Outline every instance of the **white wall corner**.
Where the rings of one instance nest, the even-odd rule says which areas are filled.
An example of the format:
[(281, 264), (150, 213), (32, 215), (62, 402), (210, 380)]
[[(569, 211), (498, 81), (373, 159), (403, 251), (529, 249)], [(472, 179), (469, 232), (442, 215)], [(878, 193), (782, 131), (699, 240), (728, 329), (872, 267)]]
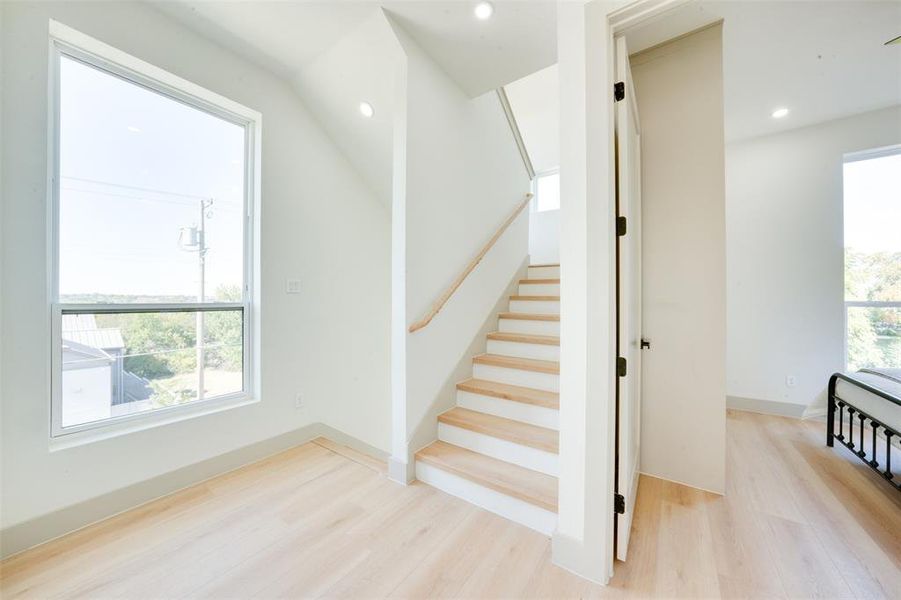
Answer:
[(388, 457), (388, 478), (403, 485), (407, 485), (411, 483), (415, 480), (415, 461), (411, 460), (406, 460), (406, 457), (399, 458), (394, 456)]
[(560, 239), (561, 277), (566, 283), (561, 289), (561, 324), (559, 521), (553, 547), (553, 562), (592, 581), (606, 582), (613, 570), (613, 377), (612, 367), (615, 354), (613, 330), (614, 285), (613, 178), (613, 104), (609, 90), (613, 80), (613, 40), (607, 16), (612, 5), (603, 1), (584, 4), (562, 2), (558, 4), (558, 57), (560, 84), (560, 139), (561, 209)]
[(552, 549), (552, 563), (578, 576), (602, 585), (608, 585), (610, 575), (607, 570), (603, 568), (601, 561), (595, 560), (586, 560), (591, 553), (580, 540), (557, 531), (553, 535), (551, 539)]

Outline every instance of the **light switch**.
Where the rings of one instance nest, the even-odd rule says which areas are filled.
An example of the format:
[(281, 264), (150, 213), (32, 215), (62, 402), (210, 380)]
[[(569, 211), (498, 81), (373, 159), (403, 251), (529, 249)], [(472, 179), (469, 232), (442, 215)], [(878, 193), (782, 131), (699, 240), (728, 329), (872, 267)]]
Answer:
[(291, 294), (299, 294), (301, 290), (300, 289), (301, 285), (299, 279), (286, 279), (286, 293)]

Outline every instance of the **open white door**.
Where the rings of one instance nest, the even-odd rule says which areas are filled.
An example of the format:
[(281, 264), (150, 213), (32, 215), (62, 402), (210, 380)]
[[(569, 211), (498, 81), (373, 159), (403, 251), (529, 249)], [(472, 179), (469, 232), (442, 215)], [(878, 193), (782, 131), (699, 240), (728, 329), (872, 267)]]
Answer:
[(638, 114), (625, 38), (619, 37), (616, 41), (616, 97), (621, 99), (616, 102), (615, 123), (617, 174), (616, 196), (617, 238), (617, 325), (616, 338), (618, 362), (617, 368), (615, 481), (618, 509), (623, 511), (615, 516), (614, 536), (617, 560), (626, 559), (637, 490), (639, 462), (641, 378), (641, 261), (640, 131)]

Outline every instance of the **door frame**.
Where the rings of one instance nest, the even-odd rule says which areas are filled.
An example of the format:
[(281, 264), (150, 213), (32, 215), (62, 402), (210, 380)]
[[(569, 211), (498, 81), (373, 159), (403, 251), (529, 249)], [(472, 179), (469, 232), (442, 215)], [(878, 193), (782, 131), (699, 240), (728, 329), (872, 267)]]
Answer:
[[(694, 0), (638, 0), (611, 12), (607, 16), (608, 47), (612, 54), (609, 58), (607, 89), (612, 91), (617, 80), (617, 39), (624, 36), (629, 30), (643, 25)], [(612, 458), (613, 486), (614, 494), (619, 493), (620, 445), (620, 378), (614, 368), (613, 373), (615, 394), (613, 400), (613, 411), (614, 417), (608, 425), (608, 435), (614, 439)], [(620, 306), (620, 266), (619, 262), (621, 236), (616, 235), (614, 226), (616, 252), (612, 258), (615, 277), (615, 292), (614, 319), (615, 323), (614, 360), (619, 358), (620, 326), (619, 318)], [(609, 172), (618, 175), (617, 147), (615, 122), (616, 104), (611, 93), (608, 97), (608, 106), (612, 118), (609, 122), (609, 128), (606, 133), (608, 142), (611, 149)], [(615, 506), (611, 506), (613, 514), (612, 533), (613, 539), (610, 559), (611, 573), (616, 560), (619, 519), (620, 515), (615, 512)], [(619, 214), (619, 187), (614, 183), (612, 200), (614, 225)], [(625, 102), (636, 102), (634, 90), (631, 85), (626, 91)], [(634, 501), (637, 494), (637, 486), (638, 476), (635, 477), (635, 490), (629, 490), (633, 506), (626, 509), (634, 511)]]
[[(625, 495), (624, 513), (616, 511), (614, 515), (613, 530), (614, 541), (613, 548), (614, 558), (621, 554), (625, 558), (630, 537), (628, 533), (622, 538), (627, 547), (622, 553), (619, 548), (621, 519), (624, 515), (629, 515), (629, 519), (624, 525), (631, 526), (637, 490), (638, 476), (637, 470), (628, 481), (629, 489), (623, 491), (620, 484), (622, 466), (631, 469), (631, 465), (621, 465), (622, 425), (622, 402), (631, 400), (623, 397), (624, 377), (633, 377), (631, 387), (637, 384), (640, 390), (641, 374), (632, 363), (627, 340), (626, 347), (622, 347), (623, 275), (631, 275), (635, 273), (623, 273), (622, 256), (624, 244), (628, 246), (633, 238), (623, 239), (630, 235), (641, 235), (641, 219), (635, 220), (630, 217), (627, 222), (626, 233), (621, 236), (617, 230), (615, 240), (615, 343), (617, 360), (627, 358), (627, 376), (615, 375), (614, 416), (614, 496)], [(641, 128), (636, 97), (629, 64), (628, 48), (621, 33), (614, 38), (614, 76), (619, 69), (623, 60), (630, 75), (626, 81), (625, 97), (614, 104), (614, 173), (615, 177), (614, 220), (618, 223), (619, 218), (624, 217), (621, 201), (622, 182), (620, 177), (622, 160), (619, 143), (621, 126), (618, 121), (621, 101), (627, 104), (626, 111), (631, 113), (637, 139), (629, 142), (638, 144), (638, 164), (631, 167), (640, 169), (640, 146)], [(640, 268), (641, 255), (640, 248), (637, 256), (631, 255), (629, 260), (637, 260), (639, 265), (638, 291), (641, 289)], [(637, 200), (639, 215), (641, 210), (640, 183), (638, 189), (638, 198), (630, 198), (633, 202)], [(628, 53), (625, 59), (619, 55), (621, 47)], [(633, 186), (629, 184), (627, 190), (634, 192)], [(637, 355), (641, 356), (641, 346)], [(641, 404), (639, 395), (638, 410)], [(642, 338), (640, 330), (637, 337)], [(640, 422), (640, 411), (637, 417)]]

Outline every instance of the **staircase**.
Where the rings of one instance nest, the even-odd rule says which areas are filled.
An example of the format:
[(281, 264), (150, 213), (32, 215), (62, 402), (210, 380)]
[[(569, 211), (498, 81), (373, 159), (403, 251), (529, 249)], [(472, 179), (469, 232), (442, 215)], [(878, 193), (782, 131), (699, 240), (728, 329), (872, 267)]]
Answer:
[(557, 517), (559, 366), (559, 265), (533, 265), (528, 267), (528, 278), (519, 281), (518, 294), (510, 297), (508, 312), (498, 314), (498, 331), (487, 335), (487, 353), (473, 358), (473, 377), (457, 384), (457, 406), (438, 417), (438, 440), (416, 453), (416, 479), (548, 535), (555, 530)]

